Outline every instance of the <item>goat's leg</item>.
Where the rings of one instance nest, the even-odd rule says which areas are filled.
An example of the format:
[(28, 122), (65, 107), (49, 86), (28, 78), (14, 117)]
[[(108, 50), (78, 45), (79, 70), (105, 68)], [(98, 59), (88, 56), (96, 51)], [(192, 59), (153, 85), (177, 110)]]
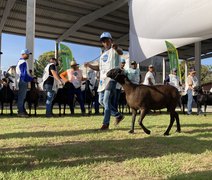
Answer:
[(36, 112), (37, 108), (37, 103), (34, 103), (34, 114), (36, 117), (37, 114)]
[(149, 110), (143, 109), (140, 110), (140, 115), (139, 124), (143, 130), (146, 134), (150, 134), (152, 132), (146, 128), (143, 124), (142, 122), (145, 116)]
[(132, 117), (131, 130), (130, 129), (129, 133), (134, 133), (134, 127), (136, 118), (137, 110), (133, 109), (132, 110)]
[(10, 102), (10, 115), (13, 115), (12, 103), (14, 102)]
[(204, 105), (204, 116), (206, 116), (206, 112), (207, 104), (206, 102)]
[(31, 112), (32, 104), (30, 103), (28, 103), (29, 111), (29, 116), (31, 116)]
[(58, 104), (59, 108), (59, 115), (61, 118), (61, 104), (60, 103)]
[(65, 102), (64, 104), (63, 115), (65, 116), (66, 104)]
[(182, 109), (184, 115), (185, 113), (185, 104), (182, 104)]
[(1, 115), (3, 115), (3, 110), (4, 106), (3, 102), (1, 102)]
[(164, 132), (164, 136), (168, 136), (171, 129), (173, 125), (175, 118), (174, 119), (175, 115), (175, 113), (172, 109), (170, 112), (170, 123), (165, 133)]
[(178, 113), (175, 111), (175, 116), (177, 127), (177, 128), (176, 132), (180, 133), (181, 132), (181, 128), (180, 124), (179, 117)]

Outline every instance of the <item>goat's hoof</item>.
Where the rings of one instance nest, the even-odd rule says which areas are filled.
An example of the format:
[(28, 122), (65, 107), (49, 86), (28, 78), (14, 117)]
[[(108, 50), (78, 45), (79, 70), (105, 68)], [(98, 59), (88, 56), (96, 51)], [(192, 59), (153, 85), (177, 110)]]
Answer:
[(171, 134), (167, 133), (164, 133), (164, 136), (169, 136)]
[(147, 130), (144, 132), (149, 135), (151, 134), (151, 131)]
[(181, 130), (176, 130), (177, 133), (181, 133)]
[(134, 130), (131, 130), (127, 133), (133, 134), (134, 132)]

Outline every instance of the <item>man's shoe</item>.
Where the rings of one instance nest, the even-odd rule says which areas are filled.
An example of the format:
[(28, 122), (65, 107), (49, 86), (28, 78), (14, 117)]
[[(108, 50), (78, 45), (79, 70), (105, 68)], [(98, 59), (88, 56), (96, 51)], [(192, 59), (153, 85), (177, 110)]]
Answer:
[(106, 124), (106, 126), (104, 123), (100, 129), (101, 130), (108, 130), (109, 129), (109, 125)]
[(121, 115), (117, 117), (114, 124), (117, 125), (124, 119), (124, 115), (121, 114)]
[(25, 113), (18, 113), (17, 116), (20, 117), (29, 117), (29, 115)]
[(46, 116), (45, 117), (49, 118), (53, 117), (53, 114), (46, 114)]

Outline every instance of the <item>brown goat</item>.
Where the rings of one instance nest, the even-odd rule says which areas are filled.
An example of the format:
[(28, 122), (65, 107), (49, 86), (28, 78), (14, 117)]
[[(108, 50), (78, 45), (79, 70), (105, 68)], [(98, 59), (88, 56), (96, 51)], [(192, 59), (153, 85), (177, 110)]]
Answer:
[(131, 129), (128, 133), (134, 133), (134, 126), (137, 112), (140, 108), (140, 115), (139, 124), (146, 134), (150, 134), (150, 130), (149, 130), (144, 126), (142, 122), (146, 114), (151, 110), (157, 110), (165, 108), (169, 111), (170, 115), (170, 123), (164, 135), (169, 135), (169, 133), (172, 127), (175, 120), (176, 118), (177, 128), (177, 132), (181, 131), (179, 119), (179, 116), (175, 109), (178, 104), (180, 96), (179, 92), (178, 91), (175, 87), (168, 85), (157, 85), (153, 86), (139, 85), (132, 84), (128, 79), (125, 74), (123, 70), (119, 69), (111, 69), (107, 74), (108, 77), (115, 80), (121, 84), (125, 90), (127, 103), (128, 103), (132, 110), (132, 122)]

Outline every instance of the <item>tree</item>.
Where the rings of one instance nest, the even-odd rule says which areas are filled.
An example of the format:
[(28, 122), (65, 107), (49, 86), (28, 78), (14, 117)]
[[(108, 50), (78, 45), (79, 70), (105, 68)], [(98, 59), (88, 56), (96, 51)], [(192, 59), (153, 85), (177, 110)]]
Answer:
[[(212, 76), (212, 66), (208, 65), (210, 66), (201, 65), (201, 84), (205, 84), (206, 83), (211, 82)], [(185, 61), (182, 61), (180, 65), (181, 71), (181, 75), (183, 83), (185, 82)], [(188, 69), (188, 70), (193, 67), (195, 66), (195, 62), (194, 61), (190, 61), (187, 63)]]
[[(42, 77), (43, 75), (44, 70), (47, 64), (48, 64), (48, 60), (51, 58), (54, 58), (55, 56), (55, 52), (53, 51), (49, 51), (51, 52), (46, 52), (39, 56), (38, 60), (35, 61), (34, 66), (34, 73), (36, 77)], [(59, 61), (58, 72), (61, 73), (63, 69), (62, 64), (61, 62), (60, 64), (60, 60), (59, 58), (58, 63)]]

